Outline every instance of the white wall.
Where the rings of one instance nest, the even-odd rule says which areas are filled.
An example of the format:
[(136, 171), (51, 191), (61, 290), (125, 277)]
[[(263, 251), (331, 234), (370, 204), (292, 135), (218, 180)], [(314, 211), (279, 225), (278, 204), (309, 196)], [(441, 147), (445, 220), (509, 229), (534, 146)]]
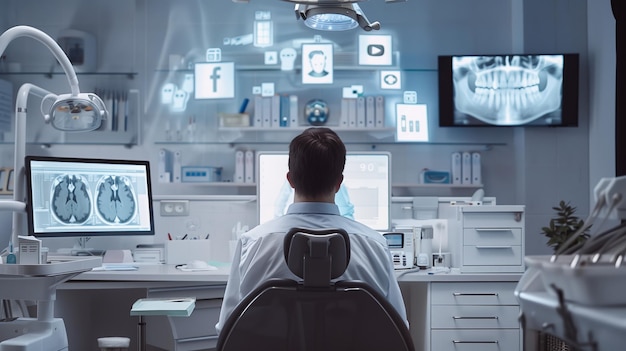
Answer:
[[(607, 136), (612, 111), (610, 72), (605, 69), (612, 57), (605, 46), (613, 32), (605, 15), (610, 9), (609, 1), (563, 0), (472, 0), (426, 1), (410, 0), (404, 3), (386, 4), (381, 0), (371, 0), (361, 5), (371, 21), (377, 20), (382, 23), (381, 33), (394, 36), (394, 50), (400, 51), (402, 68), (406, 71), (406, 87), (418, 91), (419, 98), (429, 103), (429, 115), (433, 144), (376, 144), (376, 140), (348, 133), (341, 136), (350, 140), (349, 150), (370, 149), (373, 144), (379, 149), (392, 151), (394, 160), (393, 174), (394, 182), (405, 183), (414, 181), (422, 168), (448, 169), (451, 151), (480, 151), (483, 155), (483, 176), (487, 195), (497, 197), (499, 204), (523, 204), (527, 206), (527, 254), (546, 253), (545, 240), (538, 232), (553, 214), (551, 208), (562, 199), (578, 205), (581, 216), (587, 213), (590, 204), (588, 189), (611, 162), (594, 154), (607, 155), (612, 144)], [(135, 79), (101, 76), (79, 76), (84, 91), (97, 87), (136, 88), (142, 92), (144, 111), (141, 144), (130, 149), (123, 146), (54, 145), (46, 150), (34, 145), (28, 147), (28, 153), (80, 156), (103, 156), (117, 158), (144, 158), (156, 163), (156, 149), (166, 147), (183, 152), (188, 164), (223, 165), (226, 174), (232, 173), (232, 146), (228, 144), (163, 144), (165, 122), (174, 123), (193, 114), (198, 122), (199, 135), (207, 139), (229, 137), (215, 130), (215, 116), (218, 111), (235, 111), (240, 101), (192, 102), (187, 114), (177, 116), (158, 104), (160, 86), (173, 77), (161, 69), (168, 66), (169, 54), (179, 54), (191, 59), (201, 58), (205, 48), (221, 45), (223, 37), (241, 35), (251, 31), (251, 19), (255, 9), (270, 9), (277, 28), (275, 42), (284, 44), (289, 38), (319, 34), (307, 31), (294, 17), (291, 4), (281, 1), (252, 1), (248, 4), (235, 4), (230, 1), (106, 0), (83, 2), (76, 0), (58, 0), (41, 3), (35, 0), (12, 0), (3, 2), (11, 16), (0, 16), (0, 29), (20, 23), (33, 25), (53, 35), (62, 29), (72, 27), (96, 33), (98, 40), (100, 71), (137, 71)], [(527, 52), (577, 52), (581, 53), (580, 124), (578, 128), (541, 129), (437, 128), (436, 55), (459, 53), (498, 53), (515, 52), (521, 49)], [(289, 76), (276, 77), (274, 73), (244, 72), (237, 94), (243, 94), (247, 86), (274, 78), (282, 89), (299, 92), (304, 99), (321, 96), (333, 101), (347, 80), (362, 81), (366, 87), (376, 86), (376, 77), (363, 78), (362, 72), (325, 89), (312, 89), (294, 83)], [(25, 41), (11, 45), (7, 52), (24, 59), (24, 66), (49, 68), (51, 57), (42, 49), (30, 54), (38, 46)], [(288, 142), (293, 135), (286, 133), (266, 133), (241, 146), (258, 149), (285, 149), (285, 144), (267, 144), (268, 139)], [(348, 51), (354, 48), (358, 31), (320, 34), (336, 42), (339, 49)], [(36, 75), (14, 77), (17, 87), (22, 81), (34, 80), (50, 89), (65, 91), (65, 83), (61, 77), (49, 79)], [(39, 123), (33, 127), (32, 138), (56, 137)], [(155, 182), (155, 193), (164, 194), (173, 191)], [(0, 145), (3, 165), (7, 159), (9, 145)], [(226, 52), (245, 52), (251, 48), (222, 48)], [(99, 16), (81, 16), (95, 11)], [(489, 143), (498, 144), (491, 148), (484, 148)], [(463, 145), (445, 145), (458, 142), (467, 143)], [(163, 232), (155, 240), (163, 240)]]
[(616, 102), (615, 89), (615, 67), (616, 63), (615, 50), (615, 20), (612, 13), (610, 0), (601, 0), (599, 1), (589, 1), (588, 10), (588, 28), (589, 74), (589, 111), (590, 165), (589, 169), (590, 177), (590, 183), (592, 187), (603, 177), (610, 177), (615, 176), (615, 106)]

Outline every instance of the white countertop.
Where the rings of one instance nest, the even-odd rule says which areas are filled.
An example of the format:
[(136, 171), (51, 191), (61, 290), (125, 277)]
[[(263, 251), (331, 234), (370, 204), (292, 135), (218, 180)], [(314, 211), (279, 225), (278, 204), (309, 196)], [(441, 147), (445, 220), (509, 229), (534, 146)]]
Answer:
[(479, 273), (475, 272), (469, 273), (462, 273), (457, 269), (453, 269), (448, 273), (439, 272), (433, 273), (429, 270), (421, 270), (417, 271), (411, 270), (396, 270), (396, 275), (400, 283), (405, 282), (456, 282), (473, 281), (477, 282), (494, 281), (518, 281), (521, 277), (523, 273)]
[[(187, 272), (176, 269), (175, 265), (159, 264), (144, 264), (138, 265), (138, 270), (120, 271), (90, 271), (82, 273), (71, 279), (68, 283), (87, 282), (92, 282), (96, 281), (101, 282), (127, 282), (131, 281), (136, 282), (184, 282), (218, 284), (225, 283), (228, 279), (230, 267), (227, 263), (214, 265), (219, 269), (214, 270), (191, 272)], [(454, 269), (449, 273), (438, 272), (430, 275), (428, 270), (415, 271), (413, 270), (397, 270), (396, 273), (399, 282), (431, 282), (435, 281), (439, 282), (474, 281), (518, 281), (523, 273), (460, 273), (458, 269)]]

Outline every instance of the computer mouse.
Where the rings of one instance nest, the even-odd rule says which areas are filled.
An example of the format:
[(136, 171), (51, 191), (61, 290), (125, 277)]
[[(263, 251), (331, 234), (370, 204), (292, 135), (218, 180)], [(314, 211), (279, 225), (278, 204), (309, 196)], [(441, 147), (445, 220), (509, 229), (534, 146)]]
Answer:
[(186, 268), (191, 269), (212, 269), (213, 267), (206, 262), (201, 260), (191, 260), (193, 261), (189, 261), (186, 265)]

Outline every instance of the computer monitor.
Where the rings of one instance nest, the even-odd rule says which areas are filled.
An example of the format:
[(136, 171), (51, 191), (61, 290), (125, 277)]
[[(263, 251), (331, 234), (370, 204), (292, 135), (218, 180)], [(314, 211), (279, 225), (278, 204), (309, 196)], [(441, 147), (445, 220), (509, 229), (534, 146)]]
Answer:
[[(391, 161), (391, 154), (386, 152), (349, 152), (346, 157), (342, 187), (336, 195), (335, 200), (342, 215), (360, 222), (378, 231), (388, 231), (390, 227)], [(288, 170), (288, 154), (284, 152), (257, 152), (257, 198), (259, 223), (261, 224), (285, 213), (287, 208), (293, 201), (293, 191), (286, 179), (286, 174)]]
[(27, 156), (25, 164), (27, 183), (27, 206), (29, 235), (37, 237), (79, 237), (149, 235), (155, 235), (153, 216), (149, 161), (141, 161)]

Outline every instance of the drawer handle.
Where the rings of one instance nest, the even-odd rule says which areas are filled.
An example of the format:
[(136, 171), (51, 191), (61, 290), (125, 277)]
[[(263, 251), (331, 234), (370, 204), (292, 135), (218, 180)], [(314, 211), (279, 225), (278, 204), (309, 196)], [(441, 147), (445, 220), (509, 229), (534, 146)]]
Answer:
[(476, 231), (481, 232), (498, 232), (507, 231), (512, 232), (512, 229), (510, 228), (475, 228)]
[(498, 344), (498, 341), (469, 341), (453, 340), (452, 342), (455, 344)]
[(493, 319), (497, 320), (499, 318), (496, 316), (480, 316), (475, 317), (467, 316), (453, 316), (452, 318), (456, 320), (459, 319), (463, 319), (482, 320), (489, 320)]
[(478, 249), (512, 249), (513, 247), (509, 245), (510, 246), (474, 246)]
[(453, 293), (453, 296), (498, 296), (498, 293)]
[(411, 206), (402, 206), (401, 209), (404, 210), (411, 210), (414, 208)]

